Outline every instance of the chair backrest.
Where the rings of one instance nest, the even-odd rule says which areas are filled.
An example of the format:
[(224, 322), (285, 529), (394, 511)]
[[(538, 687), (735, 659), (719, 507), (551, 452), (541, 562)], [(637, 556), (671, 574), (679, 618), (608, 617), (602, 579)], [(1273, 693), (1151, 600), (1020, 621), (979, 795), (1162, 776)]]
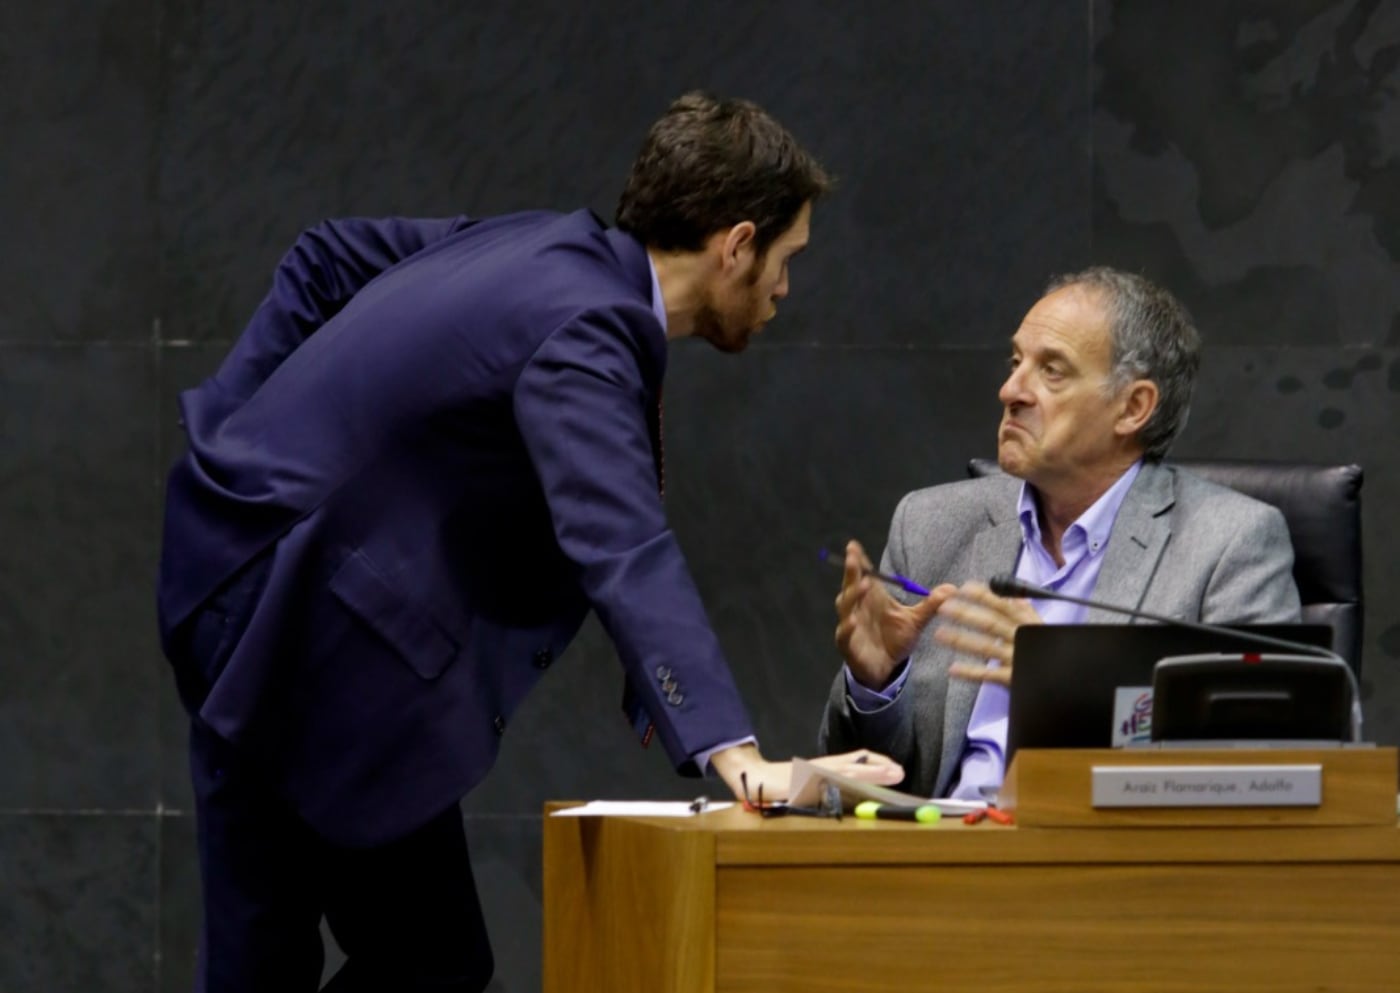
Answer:
[[(1362, 565), (1360, 496), (1364, 473), (1359, 465), (1324, 465), (1243, 460), (1180, 460), (1171, 464), (1275, 506), (1285, 517), (1294, 549), (1294, 575), (1302, 605), (1302, 622), (1329, 624), (1333, 631), (1333, 650), (1347, 660), (1358, 675), (1361, 671), (1363, 624)], [(977, 477), (1001, 471), (994, 460), (977, 458), (968, 463), (968, 474)]]

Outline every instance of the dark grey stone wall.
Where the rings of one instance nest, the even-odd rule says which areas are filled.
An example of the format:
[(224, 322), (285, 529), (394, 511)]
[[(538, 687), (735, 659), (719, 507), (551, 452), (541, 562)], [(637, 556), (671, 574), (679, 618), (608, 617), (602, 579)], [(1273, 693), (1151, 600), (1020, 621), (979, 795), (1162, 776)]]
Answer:
[[(959, 477), (966, 458), (991, 453), (1006, 340), (1051, 273), (1101, 261), (1139, 270), (1177, 290), (1196, 313), (1210, 348), (1194, 415), (1177, 454), (1359, 462), (1366, 468), (1366, 713), (1372, 738), (1400, 743), (1400, 609), (1395, 596), (1400, 539), (1386, 516), (1400, 494), (1396, 428), (1400, 389), (1400, 6), (1375, 0), (929, 4), (915, 0), (681, 4), (641, 2), (223, 4), (205, 0), (52, 0), (0, 10), (0, 549), (0, 991), (188, 990), (199, 909), (181, 716), (155, 642), (152, 596), (163, 470), (179, 446), (172, 396), (210, 371), (259, 299), (278, 255), (300, 229), (328, 215), (491, 213), (525, 207), (610, 209), (643, 130), (674, 95), (695, 85), (759, 100), (802, 137), (843, 181), (839, 194), (820, 206), (783, 315), (745, 356), (725, 357), (689, 342), (675, 348), (667, 390), (668, 505), (770, 755), (808, 754), (835, 659), (830, 643), (835, 572), (817, 564), (816, 549), (855, 536), (878, 550), (895, 500), (909, 488)], [(515, 721), (497, 773), (463, 805), (499, 959), (496, 991), (539, 988), (540, 804), (548, 798), (695, 794), (655, 750), (639, 750), (619, 715), (620, 676), (605, 637), (592, 625)]]

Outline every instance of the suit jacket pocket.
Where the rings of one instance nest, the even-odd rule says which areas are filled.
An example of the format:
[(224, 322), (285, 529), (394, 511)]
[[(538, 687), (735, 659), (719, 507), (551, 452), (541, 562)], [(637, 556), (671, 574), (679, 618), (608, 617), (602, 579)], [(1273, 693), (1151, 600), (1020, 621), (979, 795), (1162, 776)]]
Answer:
[(333, 576), (329, 585), (331, 591), (345, 606), (392, 646), (413, 671), (426, 680), (438, 677), (457, 654), (458, 645), (424, 609), (404, 598), (360, 551), (351, 554)]

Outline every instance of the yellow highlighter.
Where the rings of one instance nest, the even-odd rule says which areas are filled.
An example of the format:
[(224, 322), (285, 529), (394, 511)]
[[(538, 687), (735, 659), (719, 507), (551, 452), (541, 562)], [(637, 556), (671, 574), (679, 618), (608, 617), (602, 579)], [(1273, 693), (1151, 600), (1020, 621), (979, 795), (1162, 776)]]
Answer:
[(854, 811), (856, 817), (864, 819), (884, 819), (914, 821), (923, 824), (930, 824), (938, 822), (942, 813), (936, 805), (930, 804), (915, 806), (904, 806), (885, 804), (875, 801), (863, 801), (855, 806)]

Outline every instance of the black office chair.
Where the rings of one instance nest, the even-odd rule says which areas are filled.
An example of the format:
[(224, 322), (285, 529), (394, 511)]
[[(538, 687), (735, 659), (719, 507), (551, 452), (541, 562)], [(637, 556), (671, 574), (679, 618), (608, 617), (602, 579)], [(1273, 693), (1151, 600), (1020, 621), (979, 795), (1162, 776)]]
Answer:
[[(1333, 629), (1332, 649), (1348, 661), (1359, 677), (1361, 671), (1363, 624), (1362, 568), (1360, 493), (1364, 474), (1359, 465), (1327, 465), (1239, 460), (1182, 460), (1170, 463), (1277, 507), (1286, 519), (1294, 550), (1294, 576), (1301, 598), (1303, 623), (1328, 623)], [(983, 476), (1002, 471), (994, 460), (976, 458), (968, 463), (969, 477)]]

